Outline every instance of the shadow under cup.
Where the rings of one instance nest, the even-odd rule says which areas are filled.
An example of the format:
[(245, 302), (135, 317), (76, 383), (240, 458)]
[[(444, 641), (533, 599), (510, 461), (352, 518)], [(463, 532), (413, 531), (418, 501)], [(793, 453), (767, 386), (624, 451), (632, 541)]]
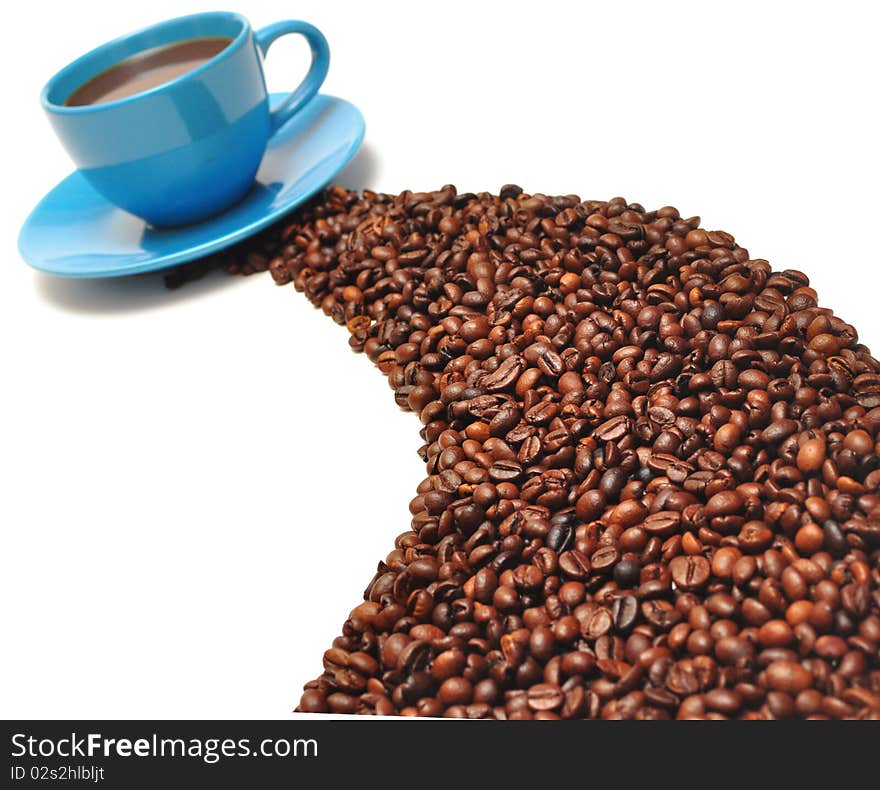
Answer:
[[(103, 45), (74, 62), (53, 77), (43, 91), (42, 104), (56, 133), (89, 183), (109, 201), (157, 226), (176, 226), (199, 221), (228, 207), (249, 192), (270, 137), (270, 121), (266, 87), (253, 33), (247, 20), (237, 14), (217, 12), (171, 20)], [(151, 90), (110, 102), (78, 106), (64, 106), (70, 95), (85, 83), (123, 61), (147, 50), (197, 38), (224, 37), (232, 41), (216, 56), (183, 75)]]

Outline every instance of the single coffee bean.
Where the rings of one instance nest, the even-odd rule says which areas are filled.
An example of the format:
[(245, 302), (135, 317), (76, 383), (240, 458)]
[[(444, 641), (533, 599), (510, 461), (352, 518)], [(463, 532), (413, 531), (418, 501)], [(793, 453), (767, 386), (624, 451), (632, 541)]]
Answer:
[(574, 523), (560, 522), (551, 525), (550, 529), (545, 539), (545, 545), (552, 550), (558, 553), (564, 552), (574, 539), (575, 529)]
[(564, 552), (559, 556), (559, 569), (565, 576), (571, 579), (582, 581), (589, 576), (591, 568), (591, 563), (589, 558), (577, 549)]
[(604, 546), (597, 549), (590, 557), (590, 563), (593, 569), (598, 572), (602, 572), (614, 567), (617, 563), (620, 555), (618, 549), (613, 546)]
[(489, 469), (489, 478), (495, 482), (511, 482), (519, 479), (523, 471), (521, 464), (514, 460), (498, 460), (493, 463)]
[(680, 589), (690, 591), (698, 589), (705, 585), (710, 576), (710, 564), (705, 558), (699, 555), (679, 556), (672, 559), (669, 566), (673, 580)]
[(818, 471), (824, 462), (826, 453), (825, 442), (820, 439), (810, 439), (805, 442), (798, 451), (797, 456), (797, 466), (800, 471), (806, 473), (810, 473)]
[(681, 515), (673, 511), (662, 511), (649, 515), (642, 524), (643, 528), (651, 535), (656, 535), (662, 537), (666, 537), (676, 532), (681, 520)]
[(778, 660), (771, 663), (766, 669), (767, 683), (771, 689), (792, 694), (796, 694), (810, 687), (812, 680), (810, 673), (799, 664), (793, 661)]
[(582, 635), (588, 640), (595, 641), (610, 631), (613, 625), (613, 619), (611, 614), (605, 607), (599, 607), (586, 619), (582, 625), (581, 630)]
[(614, 566), (613, 577), (621, 588), (630, 588), (635, 587), (639, 584), (640, 578), (640, 567), (637, 561), (630, 559), (622, 559)]
[(532, 686), (528, 689), (527, 698), (529, 707), (535, 711), (546, 711), (553, 710), (562, 706), (565, 700), (564, 694), (559, 687), (551, 684), (543, 683), (539, 683)]
[(483, 384), (487, 391), (492, 392), (502, 391), (508, 388), (514, 383), (525, 368), (525, 362), (521, 357), (514, 356), (508, 358), (492, 373), (484, 379)]
[(460, 677), (450, 677), (441, 684), (437, 693), (438, 699), (445, 705), (467, 704), (471, 701), (473, 693), (473, 688), (471, 683), (466, 678)]
[(612, 614), (614, 625), (617, 631), (621, 633), (625, 633), (629, 631), (637, 621), (639, 611), (637, 598), (631, 595), (627, 595), (615, 599), (612, 605)]
[(837, 523), (831, 520), (826, 520), (823, 526), (824, 541), (823, 542), (824, 548), (835, 557), (841, 557), (847, 552), (849, 547), (844, 534)]
[(593, 432), (593, 437), (599, 442), (617, 441), (623, 438), (630, 430), (630, 423), (628, 418), (624, 416), (619, 416), (606, 421)]

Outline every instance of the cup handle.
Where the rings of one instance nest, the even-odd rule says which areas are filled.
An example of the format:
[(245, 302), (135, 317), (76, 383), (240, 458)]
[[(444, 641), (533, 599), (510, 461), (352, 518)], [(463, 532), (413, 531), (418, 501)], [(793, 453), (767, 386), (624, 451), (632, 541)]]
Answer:
[(312, 57), (310, 68), (300, 85), (270, 113), (271, 134), (273, 134), (310, 100), (314, 97), (328, 74), (330, 56), (328, 43), (322, 33), (314, 26), (303, 21), (289, 20), (276, 22), (254, 33), (256, 44), (265, 58), (271, 44), (280, 36), (293, 33), (301, 34), (306, 38), (311, 49)]

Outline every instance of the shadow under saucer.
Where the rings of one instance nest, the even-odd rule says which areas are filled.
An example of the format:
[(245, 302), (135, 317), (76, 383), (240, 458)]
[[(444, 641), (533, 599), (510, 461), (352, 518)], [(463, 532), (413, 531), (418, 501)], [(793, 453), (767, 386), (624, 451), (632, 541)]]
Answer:
[(206, 295), (241, 280), (219, 271), (214, 272), (196, 281), (189, 282), (189, 287), (172, 290), (166, 287), (164, 279), (171, 270), (116, 278), (84, 279), (64, 278), (35, 271), (34, 277), (36, 289), (45, 300), (58, 309), (71, 313), (84, 315), (119, 314), (159, 308), (174, 303)]

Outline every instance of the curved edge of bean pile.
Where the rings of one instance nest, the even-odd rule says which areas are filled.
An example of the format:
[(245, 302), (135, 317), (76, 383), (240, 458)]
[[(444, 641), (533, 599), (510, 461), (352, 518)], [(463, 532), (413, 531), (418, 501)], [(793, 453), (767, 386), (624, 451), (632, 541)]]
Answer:
[(880, 366), (847, 323), (820, 306), (805, 274), (794, 270), (775, 272), (722, 231), (707, 231), (669, 206), (652, 212), (618, 197), (606, 202), (526, 194), (513, 185), (493, 194), (461, 194), (448, 185), (437, 191), (390, 195), (331, 188), (293, 218), (229, 254), (175, 271), (172, 286), (219, 266), (234, 274), (269, 270), (277, 284), (291, 283), (336, 322), (348, 326), (350, 347), (366, 354), (388, 378), (399, 406), (419, 413), (427, 475), (410, 504), (412, 528), (397, 538), (323, 659), (323, 673), (305, 686), (298, 711), (511, 719), (880, 718)]

